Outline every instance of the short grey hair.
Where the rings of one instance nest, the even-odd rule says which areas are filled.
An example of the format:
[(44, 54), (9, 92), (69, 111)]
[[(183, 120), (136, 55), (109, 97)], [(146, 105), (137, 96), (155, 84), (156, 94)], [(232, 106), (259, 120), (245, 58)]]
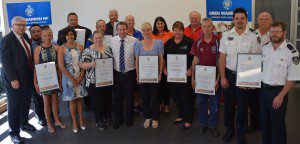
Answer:
[(201, 23), (206, 22), (212, 22), (213, 23), (212, 19), (207, 17), (205, 18), (203, 18), (201, 22)]
[(12, 18), (14, 19), (11, 20), (11, 25), (12, 25), (18, 22), (25, 21), (26, 23), (26, 19), (24, 17), (20, 16), (16, 16)]
[(109, 14), (113, 12), (117, 13), (118, 16), (118, 11), (115, 9), (113, 9), (109, 11)]

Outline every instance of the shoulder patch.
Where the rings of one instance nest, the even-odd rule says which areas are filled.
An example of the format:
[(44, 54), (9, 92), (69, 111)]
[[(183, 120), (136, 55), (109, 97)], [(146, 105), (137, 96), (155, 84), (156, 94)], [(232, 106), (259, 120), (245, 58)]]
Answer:
[(249, 28), (249, 30), (253, 33), (255, 33), (255, 29)]
[(288, 42), (287, 46), (289, 50), (293, 53), (296, 53), (297, 51), (293, 45), (289, 43)]
[(295, 65), (298, 65), (299, 63), (299, 57), (293, 57), (292, 60)]
[(266, 43), (262, 46), (268, 45), (270, 42), (270, 41)]

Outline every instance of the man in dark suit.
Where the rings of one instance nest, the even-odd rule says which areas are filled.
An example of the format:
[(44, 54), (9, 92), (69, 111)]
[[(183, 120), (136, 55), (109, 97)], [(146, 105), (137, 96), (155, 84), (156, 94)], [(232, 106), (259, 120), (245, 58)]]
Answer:
[(2, 72), (2, 76), (3, 84), (7, 92), (8, 108), (8, 121), (10, 129), (9, 134), (13, 143), (17, 144), (19, 143), (23, 143), (23, 139), (19, 135), (20, 129), (27, 131), (36, 131), (35, 127), (28, 123), (29, 118), (28, 117), (30, 107), (32, 91), (33, 87), (33, 54), (30, 48), (29, 42), (29, 38), (25, 32), (26, 28), (26, 21), (23, 17), (15, 16), (12, 20), (12, 31), (1, 39), (1, 59), (3, 68)]

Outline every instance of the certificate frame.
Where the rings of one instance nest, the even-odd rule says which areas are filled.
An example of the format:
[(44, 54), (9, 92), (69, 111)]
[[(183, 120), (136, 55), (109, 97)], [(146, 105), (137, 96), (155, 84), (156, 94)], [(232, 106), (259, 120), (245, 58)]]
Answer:
[(215, 95), (216, 93), (215, 86), (217, 70), (216, 66), (209, 66), (199, 65), (195, 65), (195, 83), (196, 81), (195, 88), (195, 93), (210, 95)]
[(159, 81), (159, 63), (158, 56), (139, 56), (139, 60), (138, 67), (139, 68), (138, 75), (138, 81), (141, 83), (158, 83)]
[(55, 62), (48, 62), (46, 63), (36, 64), (35, 66), (35, 70), (39, 87), (39, 92), (43, 92), (56, 89), (59, 89), (59, 85), (57, 73), (56, 64)]
[(168, 71), (167, 82), (183, 83), (187, 83), (187, 74), (186, 76), (187, 68), (187, 55), (185, 54), (167, 54), (167, 69)]
[(98, 58), (96, 59), (95, 60), (96, 65), (95, 72), (95, 87), (102, 87), (114, 85), (113, 72), (113, 58), (104, 58), (102, 59)]
[(262, 56), (261, 54), (243, 53), (239, 53), (237, 56), (237, 68), (236, 82), (236, 86), (240, 87), (255, 88), (261, 88), (261, 82), (262, 64)]

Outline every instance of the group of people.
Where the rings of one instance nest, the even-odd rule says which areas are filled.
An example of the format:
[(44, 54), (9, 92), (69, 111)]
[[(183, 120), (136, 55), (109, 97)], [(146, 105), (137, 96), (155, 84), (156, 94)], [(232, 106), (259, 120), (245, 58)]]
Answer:
[[(238, 8), (233, 11), (233, 19), (234, 27), (220, 35), (215, 33), (215, 27), (211, 18), (202, 18), (199, 12), (193, 11), (189, 14), (190, 24), (187, 28), (181, 21), (176, 21), (172, 26), (172, 31), (168, 29), (167, 23), (163, 17), (157, 17), (152, 25), (148, 22), (143, 23), (140, 31), (135, 29), (135, 18), (131, 15), (126, 16), (125, 21), (118, 21), (118, 11), (112, 9), (109, 13), (110, 22), (106, 23), (102, 18), (96, 22), (96, 30), (93, 32), (89, 29), (78, 24), (78, 16), (74, 13), (69, 13), (67, 18), (68, 26), (59, 31), (57, 41), (53, 41), (53, 33), (49, 26), (41, 26), (34, 23), (30, 28), (31, 39), (26, 34), (26, 21), (23, 17), (17, 16), (12, 19), (12, 31), (2, 38), (1, 59), (3, 67), (2, 74), (3, 82), (7, 92), (8, 104), (8, 120), (10, 129), (9, 134), (13, 143), (24, 143), (19, 134), (21, 129), (27, 131), (35, 131), (35, 127), (28, 123), (28, 114), (32, 95), (36, 113), (40, 125), (47, 126), (50, 133), (55, 133), (55, 127), (65, 129), (66, 125), (60, 121), (58, 107), (58, 95), (68, 103), (72, 119), (72, 131), (77, 134), (79, 128), (85, 130), (86, 126), (83, 116), (83, 103), (91, 107), (94, 113), (96, 126), (101, 130), (106, 130), (111, 125), (115, 130), (125, 123), (128, 128), (134, 124), (134, 107), (141, 104), (145, 120), (143, 124), (143, 128), (159, 128), (159, 117), (162, 111), (169, 113), (170, 96), (177, 107), (177, 116), (173, 121), (174, 125), (182, 124), (183, 130), (188, 130), (192, 125), (195, 97), (200, 126), (199, 134), (203, 135), (209, 129), (214, 137), (219, 137), (218, 122), (218, 114), (221, 91), (225, 92), (224, 111), (224, 120), (226, 131), (223, 137), (224, 142), (230, 142), (235, 131), (237, 131), (238, 144), (247, 143), (245, 133), (261, 129), (264, 144), (278, 143), (282, 144), (287, 142), (286, 138), (285, 117), (288, 91), (292, 88), (294, 82), (290, 78), (294, 75), (290, 70), (292, 66), (297, 64), (294, 59), (299, 57), (298, 51), (285, 39), (286, 27), (283, 22), (273, 21), (272, 16), (266, 12), (260, 13), (257, 20), (259, 28), (254, 30), (247, 27), (247, 11), (243, 8)], [(255, 89), (236, 86), (236, 69), (237, 57), (238, 53), (251, 53), (262, 54), (262, 88)], [(210, 95), (195, 93), (193, 89), (196, 85), (195, 78), (195, 65), (213, 66), (217, 68), (215, 87), (216, 95)], [(34, 65), (49, 62), (55, 62), (60, 89), (40, 92)], [(167, 54), (181, 54), (187, 56), (187, 83), (181, 83), (167, 82), (168, 71), (167, 66)], [(139, 56), (158, 56), (158, 83), (139, 83)], [(96, 87), (95, 77), (96, 59), (104, 59), (113, 57), (114, 69), (113, 76), (114, 86)], [(85, 45), (76, 42), (77, 34), (75, 29), (85, 29)], [(250, 108), (250, 127), (248, 123), (248, 108)], [(117, 33), (114, 37), (114, 28)], [(236, 119), (236, 129), (234, 125)]]

